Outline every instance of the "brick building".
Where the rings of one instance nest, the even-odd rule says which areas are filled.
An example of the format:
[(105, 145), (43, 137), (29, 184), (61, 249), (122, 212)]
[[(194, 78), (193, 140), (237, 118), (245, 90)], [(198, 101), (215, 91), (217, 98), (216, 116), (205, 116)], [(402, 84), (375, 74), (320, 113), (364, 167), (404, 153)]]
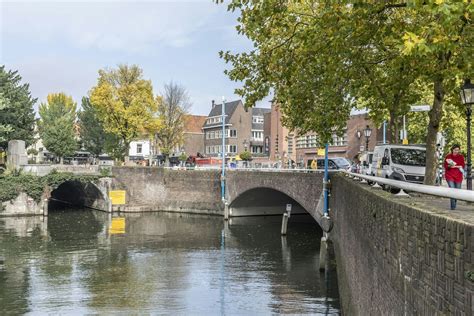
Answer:
[(185, 153), (189, 155), (197, 155), (197, 153), (204, 154), (204, 132), (202, 128), (207, 118), (206, 116), (192, 115), (185, 115), (185, 123), (183, 139), (183, 144), (182, 148)]
[[(309, 160), (322, 156), (318, 156), (317, 133), (308, 133), (300, 135), (295, 132), (288, 129), (281, 124), (281, 119), (282, 115), (277, 104), (272, 104), (270, 118), (271, 116), (270, 129), (270, 159), (274, 161), (288, 162), (290, 159), (299, 164), (307, 166)], [(382, 136), (380, 131), (368, 118), (367, 113), (351, 115), (341, 136), (334, 133), (332, 137), (332, 141), (329, 147), (328, 154), (331, 157), (344, 157), (354, 160), (361, 152), (365, 151), (365, 146), (366, 140), (364, 134), (364, 130), (368, 124), (371, 129), (372, 133), (369, 139), (369, 150), (373, 149), (377, 142), (382, 140)]]
[[(225, 103), (225, 122), (226, 144), (226, 153), (230, 156), (237, 155), (246, 150), (251, 151), (254, 157), (265, 156), (265, 114), (269, 113), (271, 109), (258, 108), (246, 109), (240, 100)], [(219, 156), (222, 151), (222, 104), (216, 104), (212, 100), (212, 108), (202, 128), (204, 132), (204, 151), (205, 155), (213, 157)]]

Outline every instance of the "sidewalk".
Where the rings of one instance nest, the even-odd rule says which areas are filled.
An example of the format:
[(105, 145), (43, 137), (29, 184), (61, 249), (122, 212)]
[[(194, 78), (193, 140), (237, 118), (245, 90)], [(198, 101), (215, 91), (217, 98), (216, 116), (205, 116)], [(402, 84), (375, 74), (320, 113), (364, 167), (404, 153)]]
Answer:
[(414, 193), (410, 193), (411, 198), (400, 198), (400, 201), (410, 204), (410, 205), (434, 212), (444, 216), (450, 217), (454, 219), (466, 222), (474, 226), (474, 203), (469, 204), (468, 202), (460, 201), (458, 199), (456, 210), (450, 210), (450, 199)]

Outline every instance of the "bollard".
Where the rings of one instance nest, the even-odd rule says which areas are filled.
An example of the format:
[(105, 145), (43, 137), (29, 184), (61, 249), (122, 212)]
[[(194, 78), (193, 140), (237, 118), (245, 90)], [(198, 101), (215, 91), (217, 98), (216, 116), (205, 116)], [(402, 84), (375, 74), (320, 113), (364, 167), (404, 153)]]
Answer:
[(226, 220), (226, 222), (229, 218), (229, 204), (226, 202), (224, 202), (224, 220)]
[(382, 188), (376, 181), (373, 186), (372, 184), (372, 188), (378, 189), (382, 189)]
[(403, 189), (400, 189), (400, 191), (398, 193), (394, 194), (394, 196), (399, 197), (410, 197), (410, 195), (406, 193)]
[(287, 233), (288, 218), (288, 214), (286, 213), (283, 214), (281, 230), (281, 235), (286, 235)]
[(327, 251), (327, 238), (323, 236), (321, 239), (320, 248), (319, 265), (319, 269), (320, 271), (324, 271), (326, 267)]
[(43, 202), (43, 216), (48, 216), (48, 199), (44, 199)]

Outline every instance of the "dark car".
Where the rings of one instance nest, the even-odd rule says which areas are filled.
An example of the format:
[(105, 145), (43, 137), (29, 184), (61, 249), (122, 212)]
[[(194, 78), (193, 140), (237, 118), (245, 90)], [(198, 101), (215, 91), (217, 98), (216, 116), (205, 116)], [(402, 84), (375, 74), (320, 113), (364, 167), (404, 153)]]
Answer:
[[(351, 169), (351, 165), (349, 161), (345, 158), (341, 157), (330, 157), (332, 158), (328, 158), (328, 169), (331, 170), (345, 170), (350, 171)], [(318, 158), (317, 161), (317, 169), (324, 169), (325, 159), (323, 158)]]

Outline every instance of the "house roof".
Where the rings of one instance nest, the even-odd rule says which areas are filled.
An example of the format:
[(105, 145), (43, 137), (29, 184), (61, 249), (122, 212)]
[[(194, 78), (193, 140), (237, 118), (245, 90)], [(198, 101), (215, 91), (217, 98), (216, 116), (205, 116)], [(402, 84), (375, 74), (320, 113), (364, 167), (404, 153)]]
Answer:
[(185, 117), (185, 121), (184, 132), (191, 133), (202, 133), (202, 127), (204, 124), (207, 118), (206, 116), (194, 115), (186, 115)]
[[(225, 104), (226, 124), (227, 124), (238, 106), (243, 104), (241, 100), (235, 100), (237, 101), (226, 102)], [(216, 104), (211, 110), (208, 116), (209, 117), (213, 117), (222, 115), (222, 104)], [(203, 126), (204, 127), (205, 127), (221, 125), (221, 123), (212, 124), (208, 124), (206, 120)]]
[(258, 116), (262, 116), (266, 113), (272, 112), (270, 108), (254, 108), (256, 107), (252, 108), (252, 115)]

